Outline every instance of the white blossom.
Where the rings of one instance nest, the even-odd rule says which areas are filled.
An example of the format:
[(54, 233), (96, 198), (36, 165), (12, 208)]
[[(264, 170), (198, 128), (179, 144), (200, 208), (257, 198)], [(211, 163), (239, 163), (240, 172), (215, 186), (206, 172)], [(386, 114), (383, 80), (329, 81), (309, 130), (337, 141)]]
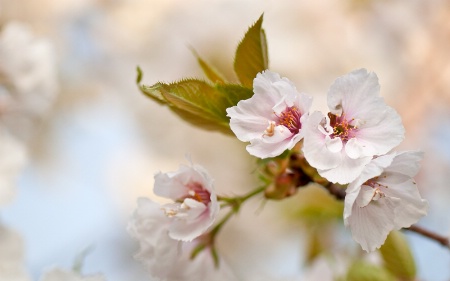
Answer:
[(302, 93), (297, 92), (295, 85), (285, 77), (281, 78), (279, 74), (267, 70), (258, 74), (254, 80), (253, 87), (254, 95), (249, 99), (239, 101), (237, 105), (227, 109), (228, 116), (230, 117), (230, 127), (240, 141), (251, 142), (247, 147), (247, 151), (252, 155), (261, 158), (274, 157), (279, 155), (287, 149), (291, 149), (304, 137), (303, 126), (307, 119), (310, 106), (312, 102), (312, 98)]
[(128, 231), (132, 237), (136, 239), (139, 243), (139, 249), (135, 257), (138, 261), (142, 262), (148, 271), (155, 277), (162, 278), (170, 273), (173, 265), (173, 261), (177, 259), (178, 253), (178, 247), (179, 241), (170, 238), (168, 234), (170, 220), (161, 209), (160, 205), (146, 198), (138, 198), (138, 206), (128, 226)]
[(359, 243), (365, 251), (373, 251), (382, 245), (390, 231), (410, 226), (415, 223), (422, 217), (426, 215), (428, 205), (427, 201), (421, 198), (416, 184), (412, 177), (416, 175), (419, 169), (419, 162), (422, 158), (422, 153), (418, 152), (402, 152), (400, 153), (392, 153), (375, 158), (370, 163), (366, 165), (361, 174), (357, 179), (348, 185), (344, 211), (344, 222), (346, 226), (350, 228), (354, 240)]
[(319, 174), (332, 182), (343, 184), (351, 182), (359, 175), (366, 164), (371, 160), (373, 156), (385, 154), (400, 143), (404, 137), (404, 129), (400, 117), (396, 111), (387, 105), (379, 95), (379, 85), (377, 76), (373, 73), (369, 73), (364, 69), (360, 69), (338, 78), (330, 88), (328, 95), (328, 106), (330, 111), (326, 117), (321, 112), (314, 112), (310, 117), (305, 127), (305, 135), (303, 151), (308, 162), (318, 170)]
[(167, 216), (171, 218), (169, 230), (169, 236), (174, 239), (185, 241), (191, 241), (205, 232), (214, 222), (219, 212), (220, 207), (217, 201), (217, 196), (213, 187), (213, 180), (202, 166), (192, 164), (191, 166), (181, 165), (178, 171), (167, 173), (159, 173), (155, 175), (154, 194), (173, 200), (173, 203), (162, 205)]
[(55, 53), (49, 41), (36, 37), (27, 25), (16, 22), (12, 22), (3, 26), (0, 33), (0, 119), (3, 126), (21, 138), (27, 138), (31, 136), (37, 120), (41, 119), (48, 110), (54, 99), (57, 93)]
[(178, 241), (173, 239), (169, 236), (170, 218), (166, 216), (157, 203), (145, 198), (140, 198), (133, 217), (128, 226), (128, 230), (131, 236), (138, 240), (139, 244), (139, 249), (135, 257), (138, 261), (142, 262), (145, 267), (152, 277), (162, 281), (186, 281), (232, 280), (236, 279), (226, 263), (222, 261), (219, 268), (216, 268), (208, 249), (203, 250), (193, 259), (189, 258), (198, 241), (186, 242)]

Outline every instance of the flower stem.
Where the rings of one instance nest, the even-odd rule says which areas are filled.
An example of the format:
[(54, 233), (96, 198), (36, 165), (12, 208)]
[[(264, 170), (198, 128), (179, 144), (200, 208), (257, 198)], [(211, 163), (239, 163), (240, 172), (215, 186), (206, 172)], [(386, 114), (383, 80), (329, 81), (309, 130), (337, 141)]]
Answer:
[[(262, 192), (265, 190), (265, 187), (259, 187), (244, 195), (232, 198), (224, 197), (219, 197), (218, 199), (225, 202), (225, 206), (231, 206), (231, 208), (227, 214), (220, 220), (220, 222), (215, 225), (213, 229), (210, 230), (207, 236), (208, 238), (208, 242), (213, 254), (215, 250), (214, 243), (215, 237), (220, 230), (231, 217), (238, 212), (241, 206), (245, 201)], [(217, 257), (214, 257), (215, 262), (217, 266), (218, 261)]]
[(210, 232), (211, 237), (211, 241), (214, 241), (214, 238), (215, 236), (222, 227), (231, 217), (234, 213), (235, 213), (233, 209), (229, 211), (222, 219)]
[(218, 200), (223, 201), (226, 203), (221, 207), (229, 206), (232, 206), (234, 212), (237, 213), (239, 210), (242, 203), (254, 196), (264, 191), (266, 187), (264, 185), (263, 187), (259, 187), (242, 196), (234, 197), (218, 197)]

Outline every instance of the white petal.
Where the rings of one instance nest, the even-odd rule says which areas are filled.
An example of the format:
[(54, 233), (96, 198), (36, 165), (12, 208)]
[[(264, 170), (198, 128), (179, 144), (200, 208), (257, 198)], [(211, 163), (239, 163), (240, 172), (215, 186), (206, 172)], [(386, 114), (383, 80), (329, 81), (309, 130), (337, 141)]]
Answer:
[(191, 241), (196, 238), (202, 234), (213, 224), (214, 220), (210, 219), (208, 207), (203, 204), (195, 200), (191, 199), (187, 199), (183, 202), (190, 208), (188, 208), (186, 217), (182, 219), (178, 219), (174, 220), (170, 226), (169, 231), (169, 235), (172, 239), (184, 241)]
[(146, 198), (138, 198), (138, 206), (134, 213), (133, 217), (128, 224), (127, 230), (132, 237), (138, 240), (140, 247), (138, 252), (135, 256), (136, 259), (142, 262), (153, 276), (160, 277), (162, 276), (172, 268), (172, 261), (176, 259), (177, 255), (177, 248), (178, 242), (170, 238), (168, 234), (168, 229), (170, 220), (166, 217), (158, 204)]
[(255, 138), (259, 138), (263, 135), (269, 121), (273, 121), (277, 118), (271, 109), (278, 100), (275, 100), (273, 96), (260, 94), (254, 94), (250, 99), (238, 101), (238, 105), (227, 109), (227, 116), (230, 117), (230, 127), (240, 141), (249, 141)]
[(340, 164), (336, 167), (326, 170), (318, 169), (319, 174), (323, 177), (332, 182), (336, 183), (345, 184), (349, 183), (353, 181), (360, 175), (363, 170), (365, 165), (371, 161), (371, 157), (365, 157), (357, 159), (352, 159), (348, 157), (344, 150), (338, 154), (340, 154)]
[(347, 188), (348, 192), (353, 192), (357, 188), (359, 189), (363, 183), (370, 179), (374, 178), (381, 175), (386, 167), (390, 165), (395, 155), (388, 154), (390, 155), (384, 155), (371, 160), (364, 168), (358, 178), (353, 181), (349, 184)]
[(423, 158), (423, 152), (417, 151), (406, 151), (404, 152), (396, 153), (394, 159), (392, 163), (387, 170), (387, 171), (391, 172), (395, 172), (407, 175), (410, 177), (414, 177), (419, 170), (420, 166), (420, 162)]
[(253, 82), (253, 89), (255, 94), (261, 94), (271, 96), (273, 100), (272, 106), (276, 104), (282, 96), (286, 95), (286, 91), (290, 92), (292, 89), (296, 91), (295, 85), (287, 78), (281, 78), (279, 74), (268, 70), (266, 70), (261, 73), (258, 73), (256, 77)]
[(376, 191), (376, 189), (366, 185), (362, 185), (361, 188), (360, 192), (356, 200), (356, 202), (357, 206), (361, 207), (365, 207), (374, 199)]
[[(291, 142), (292, 134), (288, 129), (283, 126), (277, 126), (278, 128), (275, 129), (275, 134), (270, 137), (265, 137), (260, 139), (256, 139), (251, 142), (251, 144), (246, 147), (247, 151), (252, 155), (262, 159), (270, 157), (274, 157), (279, 155), (287, 149), (291, 149), (296, 143)], [(278, 127), (284, 127), (282, 130)]]
[(316, 111), (310, 115), (307, 121), (303, 130), (304, 132), (304, 139), (303, 146), (302, 150), (304, 154), (306, 159), (310, 165), (318, 169), (330, 169), (336, 167), (340, 164), (341, 159), (340, 152), (336, 153), (331, 152), (327, 147), (325, 139), (327, 135), (323, 134), (319, 127), (324, 125), (320, 123), (326, 122), (325, 116), (320, 112)]
[(390, 107), (386, 106), (383, 110), (375, 113), (380, 120), (375, 124), (365, 124), (358, 129), (356, 136), (362, 145), (373, 148), (375, 152), (374, 155), (381, 155), (387, 153), (403, 141), (405, 131), (399, 114), (393, 109)]
[(344, 205), (344, 212), (343, 218), (344, 216), (344, 222), (345, 226), (348, 226), (348, 219), (351, 215), (352, 214), (353, 206), (358, 196), (359, 192), (359, 186), (356, 190), (356, 188), (352, 191), (354, 192), (349, 192), (349, 190), (347, 187), (346, 192), (346, 193)]
[(326, 137), (325, 135), (325, 143), (327, 148), (330, 152), (335, 153), (341, 152), (343, 145), (342, 140), (339, 138), (331, 138), (327, 135)]
[(363, 249), (368, 252), (373, 251), (381, 246), (386, 239), (390, 231), (394, 229), (395, 225), (394, 220), (394, 212), (398, 199), (385, 197), (375, 201), (373, 201), (365, 207), (361, 208), (354, 204), (351, 216), (348, 218), (347, 223), (351, 230), (353, 239), (360, 244)]
[[(396, 228), (408, 227), (417, 222), (421, 218), (427, 214), (428, 204), (426, 200), (422, 199), (419, 193), (417, 186), (413, 180), (409, 179), (410, 180), (404, 182), (400, 184), (391, 184), (387, 189), (383, 189), (387, 197), (388, 196), (398, 198), (401, 200), (399, 204), (400, 205), (396, 212), (395, 216)], [(382, 184), (388, 184), (389, 181), (383, 181)]]
[(373, 73), (369, 73), (364, 69), (359, 69), (338, 78), (335, 81), (331, 86), (328, 95), (328, 105), (332, 114), (339, 116), (343, 113), (345, 113), (347, 118), (352, 119), (352, 118), (364, 120), (368, 118), (358, 118), (358, 116), (362, 117), (366, 117), (366, 110), (369, 108), (378, 108), (383, 103), (381, 98), (379, 96), (379, 87), (377, 75)]
[(364, 148), (358, 141), (356, 138), (351, 138), (345, 145), (345, 149), (346, 153), (350, 158), (355, 159), (359, 158), (362, 156), (368, 156), (363, 154)]
[(175, 181), (170, 173), (164, 173), (158, 172), (154, 177), (155, 181), (154, 186), (154, 192), (156, 195), (175, 200), (184, 196), (187, 192), (183, 181)]

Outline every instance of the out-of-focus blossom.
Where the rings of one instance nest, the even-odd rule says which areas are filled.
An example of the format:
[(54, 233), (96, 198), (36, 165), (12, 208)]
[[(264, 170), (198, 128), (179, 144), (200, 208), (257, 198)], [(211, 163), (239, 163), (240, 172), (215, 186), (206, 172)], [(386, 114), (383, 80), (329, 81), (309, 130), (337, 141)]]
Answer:
[(169, 276), (177, 273), (173, 268), (173, 261), (177, 260), (179, 247), (178, 246), (179, 242), (170, 238), (168, 234), (170, 221), (161, 209), (160, 205), (146, 198), (139, 198), (137, 208), (134, 213), (133, 217), (129, 223), (128, 228), (129, 234), (139, 242), (139, 249), (135, 257), (138, 261), (142, 262), (151, 275), (162, 279), (165, 276)]
[(274, 157), (279, 155), (287, 149), (291, 149), (304, 137), (303, 126), (307, 119), (310, 106), (312, 102), (312, 98), (302, 93), (297, 92), (295, 85), (285, 77), (281, 78), (279, 74), (267, 70), (258, 74), (254, 81), (253, 85), (254, 95), (249, 99), (240, 101), (236, 106), (227, 109), (228, 116), (230, 117), (230, 127), (240, 141), (251, 142), (247, 147), (247, 151), (252, 155), (261, 158)]
[(191, 241), (205, 232), (214, 222), (218, 214), (220, 207), (213, 186), (213, 181), (206, 170), (202, 166), (192, 164), (191, 166), (181, 165), (178, 171), (167, 173), (159, 173), (155, 175), (154, 193), (159, 196), (171, 199), (175, 202), (163, 205), (166, 214), (170, 219), (169, 236), (174, 239), (185, 241)]
[(15, 232), (1, 225), (0, 226), (0, 281), (29, 281), (31, 280), (28, 274), (25, 269), (24, 264), (24, 249), (22, 240), (20, 236)]
[(386, 105), (384, 101), (379, 95), (379, 86), (378, 79), (375, 73), (369, 73), (364, 69), (360, 69), (338, 78), (331, 87), (328, 93), (328, 106), (330, 111), (326, 117), (321, 112), (314, 112), (309, 119), (306, 129), (303, 150), (306, 158), (311, 165), (318, 169), (319, 174), (330, 181), (345, 184), (354, 180), (359, 175), (366, 164), (376, 155), (383, 155), (399, 144), (404, 139), (404, 128), (399, 115), (394, 109)]
[(94, 275), (84, 276), (79, 273), (73, 271), (65, 270), (59, 268), (55, 268), (45, 273), (44, 273), (40, 280), (41, 281), (106, 281), (106, 280), (102, 275), (98, 274)]
[(198, 241), (186, 242), (178, 241), (173, 239), (169, 236), (170, 218), (166, 216), (157, 203), (145, 198), (140, 198), (133, 217), (128, 226), (128, 230), (131, 236), (138, 240), (139, 244), (139, 249), (135, 257), (138, 261), (142, 262), (152, 277), (162, 280), (170, 281), (181, 280), (203, 281), (212, 280), (236, 280), (225, 262), (221, 262), (220, 266), (217, 270), (208, 249), (204, 250), (193, 259), (190, 258), (191, 253)]
[(422, 217), (426, 215), (428, 205), (427, 201), (421, 198), (417, 186), (412, 177), (416, 175), (419, 169), (419, 163), (422, 158), (422, 153), (418, 152), (402, 152), (400, 153), (392, 153), (382, 156), (376, 158), (366, 165), (360, 176), (348, 186), (345, 200), (344, 217), (344, 222), (346, 226), (350, 228), (354, 240), (360, 244), (365, 251), (373, 251), (382, 245), (390, 231), (410, 226), (415, 223)]
[(20, 171), (26, 163), (26, 150), (24, 145), (19, 141), (8, 133), (0, 130), (0, 207), (10, 202), (13, 197), (15, 193), (16, 179)]
[(56, 73), (54, 52), (49, 42), (43, 39), (36, 38), (26, 25), (14, 22), (5, 25), (1, 30), (0, 36), (0, 119), (2, 123), (6, 128), (22, 138), (31, 136), (36, 120), (41, 119), (55, 98), (57, 92), (56, 85)]

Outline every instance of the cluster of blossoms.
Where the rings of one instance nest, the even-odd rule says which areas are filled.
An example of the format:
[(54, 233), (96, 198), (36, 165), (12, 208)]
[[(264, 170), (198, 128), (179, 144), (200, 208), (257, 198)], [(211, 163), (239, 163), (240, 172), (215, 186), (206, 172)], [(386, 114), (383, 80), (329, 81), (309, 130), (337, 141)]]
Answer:
[[(312, 98), (303, 93), (299, 93), (292, 82), (269, 70), (259, 73), (254, 80), (252, 97), (238, 102), (236, 106), (227, 109), (231, 129), (239, 140), (251, 143), (246, 147), (249, 153), (259, 158), (275, 158), (287, 151), (293, 151), (328, 184), (335, 184), (340, 187), (347, 185), (344, 212), (344, 223), (351, 231), (353, 238), (367, 252), (373, 251), (382, 245), (390, 231), (410, 226), (427, 213), (427, 202), (421, 198), (413, 178), (418, 171), (422, 153), (413, 151), (401, 152), (391, 151), (404, 139), (404, 128), (397, 112), (386, 104), (380, 96), (377, 76), (361, 68), (337, 79), (328, 91), (328, 104), (330, 112), (326, 114), (317, 111), (310, 114)], [(139, 198), (137, 208), (128, 228), (130, 234), (139, 241), (140, 247), (135, 257), (144, 264), (152, 276), (160, 280), (236, 280), (225, 263), (218, 268), (214, 244), (214, 236), (228, 216), (211, 229), (219, 213), (219, 203), (242, 202), (261, 191), (259, 189), (247, 196), (237, 197), (237, 201), (216, 195), (211, 177), (201, 166), (191, 164), (190, 166), (181, 166), (177, 172), (155, 174), (154, 193), (173, 202), (161, 205), (146, 198)], [(281, 178), (283, 182), (290, 178)]]
[(254, 94), (250, 99), (241, 101), (235, 106), (227, 109), (231, 129), (241, 141), (250, 141), (247, 149), (250, 154), (260, 158), (274, 157), (291, 149), (303, 139), (302, 153), (307, 162), (324, 178), (330, 182), (348, 186), (346, 192), (344, 218), (345, 225), (350, 228), (353, 238), (367, 251), (373, 251), (382, 245), (390, 231), (410, 226), (426, 214), (427, 202), (422, 199), (412, 178), (417, 173), (421, 156), (420, 152), (390, 152), (404, 139), (404, 128), (399, 115), (393, 108), (389, 107), (379, 95), (379, 85), (377, 76), (373, 73), (369, 73), (364, 69), (360, 69), (338, 78), (329, 89), (328, 96), (329, 113), (309, 112), (312, 99), (303, 93), (299, 93), (289, 80), (267, 70), (258, 74), (254, 81)]
[[(223, 262), (220, 267), (216, 269), (213, 256), (207, 251), (201, 251), (211, 246), (207, 236), (202, 236), (215, 221), (219, 213), (220, 208), (213, 185), (213, 180), (204, 168), (198, 165), (191, 164), (190, 166), (182, 165), (176, 172), (166, 173), (159, 173), (155, 175), (154, 194), (171, 200), (174, 202), (161, 205), (146, 198), (139, 198), (138, 206), (128, 227), (129, 234), (139, 241), (140, 246), (135, 258), (143, 263), (151, 275), (159, 280), (234, 280), (233, 274)], [(194, 259), (191, 258), (196, 249), (200, 250)]]

